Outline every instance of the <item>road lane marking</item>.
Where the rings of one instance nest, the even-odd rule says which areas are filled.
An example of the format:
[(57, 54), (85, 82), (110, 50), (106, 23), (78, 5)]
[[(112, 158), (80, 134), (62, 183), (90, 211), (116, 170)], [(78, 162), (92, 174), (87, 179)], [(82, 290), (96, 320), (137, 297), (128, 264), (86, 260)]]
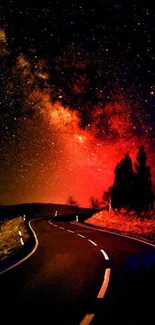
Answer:
[[(97, 296), (98, 299), (104, 298), (109, 282), (110, 278), (111, 269), (109, 268), (108, 267), (105, 271), (104, 279), (101, 287), (99, 292)], [(91, 314), (89, 313), (85, 315), (83, 319), (80, 323), (79, 325), (89, 325), (92, 321), (95, 316), (95, 314)]]
[(58, 227), (59, 226), (54, 224), (54, 227)]
[(58, 227), (63, 230), (66, 228), (62, 227)]
[(112, 231), (98, 228), (93, 227), (93, 225), (84, 225), (79, 222), (75, 223), (77, 222), (73, 222), (73, 224), (79, 227), (82, 227), (87, 229), (91, 229), (97, 231), (106, 233), (114, 235), (125, 238), (137, 241), (137, 242), (141, 242), (142, 243), (153, 247), (154, 248), (155, 248), (155, 244), (152, 243), (148, 241), (146, 241), (142, 239), (140, 239), (136, 237), (130, 237), (132, 236), (121, 234), (114, 231), (116, 230)]
[(109, 258), (106, 252), (102, 249), (100, 250), (104, 256), (105, 260), (109, 260)]
[[(103, 282), (97, 296), (98, 299), (103, 299), (107, 290), (109, 283), (110, 279), (111, 269), (109, 268), (108, 267), (105, 271)], [(90, 325), (95, 316), (95, 314), (87, 313), (82, 320), (79, 325)], [(104, 256), (105, 260), (109, 260), (109, 258), (106, 252), (102, 249), (100, 250)], [(97, 246), (97, 244), (91, 240), (89, 239), (87, 240), (95, 246)], [(76, 234), (80, 236), (82, 235), (80, 234)]]
[(81, 321), (79, 325), (89, 325), (93, 319), (95, 315), (96, 314), (92, 314), (88, 313), (90, 314), (86, 314), (82, 321)]
[(87, 238), (86, 237), (78, 233), (77, 235), (83, 238)]
[(74, 231), (67, 229), (68, 232), (74, 233)]
[(97, 244), (91, 240), (89, 239), (87, 240), (95, 246), (97, 246)]
[(97, 296), (97, 298), (103, 298), (105, 294), (109, 283), (111, 270), (110, 268), (107, 268), (105, 272), (104, 279), (103, 283)]
[(48, 222), (52, 225), (54, 224), (50, 221)]

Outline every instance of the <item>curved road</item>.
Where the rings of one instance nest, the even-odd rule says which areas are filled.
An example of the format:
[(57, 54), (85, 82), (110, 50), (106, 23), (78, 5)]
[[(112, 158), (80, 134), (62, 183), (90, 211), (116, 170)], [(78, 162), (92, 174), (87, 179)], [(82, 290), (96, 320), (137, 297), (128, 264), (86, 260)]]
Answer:
[[(83, 227), (67, 222), (57, 222), (53, 221), (51, 225), (47, 219), (43, 220), (34, 220), (31, 224), (39, 240), (39, 246), (35, 253), (28, 259), (18, 266), (0, 276), (1, 310), (1, 317), (5, 320), (5, 324), (13, 323), (22, 325), (27, 322), (37, 324), (80, 324), (87, 314), (95, 315), (91, 322), (91, 325), (104, 324), (152, 324), (152, 314), (154, 320), (155, 268), (155, 248), (133, 240)], [(109, 285), (106, 293), (104, 299), (102, 299), (103, 293), (101, 289), (105, 285), (104, 277), (106, 269), (111, 269), (111, 275)]]

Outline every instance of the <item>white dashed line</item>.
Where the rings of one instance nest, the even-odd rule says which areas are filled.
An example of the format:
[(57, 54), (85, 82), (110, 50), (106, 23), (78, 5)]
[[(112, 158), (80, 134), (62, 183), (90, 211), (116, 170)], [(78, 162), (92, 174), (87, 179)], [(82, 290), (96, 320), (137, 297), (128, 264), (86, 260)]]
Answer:
[(101, 232), (110, 234), (125, 238), (133, 240), (144, 243), (145, 244), (151, 246), (155, 248), (155, 244), (152, 243), (145, 240), (140, 239), (135, 237), (133, 237), (126, 235), (120, 234), (114, 231), (107, 230), (103, 229), (96, 228), (92, 226), (87, 226), (80, 223), (73, 222), (74, 225), (78, 224), (78, 226), (80, 226), (84, 228), (90, 229)]
[(100, 250), (104, 256), (105, 260), (109, 260), (109, 258), (105, 251), (102, 249)]
[[(110, 280), (110, 276), (111, 270), (110, 268), (108, 269), (106, 269), (105, 272), (104, 279), (101, 287), (99, 292), (97, 296), (98, 299), (104, 298), (106, 291)], [(95, 316), (95, 314), (87, 313), (89, 314), (86, 314), (82, 320), (79, 325), (89, 325), (92, 321)]]
[(95, 246), (97, 246), (97, 244), (91, 240), (89, 239), (87, 240)]
[(108, 268), (105, 270), (104, 280), (100, 290), (97, 296), (97, 298), (103, 298), (105, 294), (109, 283), (111, 270), (112, 269)]
[[(106, 292), (110, 279), (111, 269), (109, 268), (108, 267), (105, 271), (104, 279), (101, 287), (97, 296), (98, 299), (104, 298), (104, 296)], [(82, 320), (79, 325), (90, 325), (95, 316), (95, 314), (93, 313), (87, 313)], [(109, 258), (106, 252), (102, 249), (100, 250), (103, 255), (105, 259), (105, 260), (109, 260)], [(97, 244), (93, 241), (89, 239), (88, 240), (89, 242), (95, 246), (97, 246)], [(85, 236), (79, 233), (76, 235), (82, 238), (86, 238)], [(67, 228), (67, 230), (68, 232), (73, 233), (75, 232)], [(66, 228), (62, 227), (59, 227), (59, 228), (64, 230)], [(59, 226), (52, 224), (56, 227), (58, 227)]]
[(93, 319), (95, 315), (96, 314), (93, 314), (89, 313), (91, 314), (86, 314), (82, 321), (81, 321), (79, 325), (89, 325)]
[(83, 238), (87, 238), (86, 237), (80, 234), (76, 234), (79, 236)]
[[(97, 296), (98, 299), (103, 299), (106, 292), (110, 279), (111, 269), (109, 268), (108, 267), (105, 271), (104, 279), (101, 287)], [(80, 325), (90, 325), (95, 316), (95, 314), (93, 313), (90, 313), (86, 314), (80, 323)], [(103, 255), (105, 259), (105, 260), (109, 260), (109, 258), (106, 252), (102, 249), (100, 250)], [(95, 246), (97, 246), (97, 244), (93, 241), (89, 239), (88, 240), (89, 242)], [(82, 238), (86, 238), (85, 236), (79, 233), (76, 235)], [(67, 228), (67, 230), (68, 232), (73, 233), (75, 232)], [(59, 228), (64, 230), (66, 228), (62, 227), (59, 227)], [(59, 226), (52, 224), (56, 227), (58, 227)]]

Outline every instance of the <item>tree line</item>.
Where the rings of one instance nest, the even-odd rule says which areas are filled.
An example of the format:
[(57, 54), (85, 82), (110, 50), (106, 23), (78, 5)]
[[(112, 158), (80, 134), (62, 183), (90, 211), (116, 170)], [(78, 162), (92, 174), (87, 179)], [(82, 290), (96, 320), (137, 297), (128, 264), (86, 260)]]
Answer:
[(119, 210), (123, 207), (134, 210), (138, 212), (143, 211), (148, 211), (149, 209), (154, 210), (154, 194), (152, 181), (151, 177), (150, 166), (147, 165), (147, 158), (145, 149), (142, 144), (139, 148), (136, 160), (135, 166), (134, 166), (131, 158), (127, 152), (124, 157), (117, 165), (115, 169), (115, 177), (113, 185), (110, 189), (111, 197), (112, 208), (116, 208)]
[[(94, 209), (94, 210), (98, 210), (103, 202), (108, 206), (109, 204), (112, 209), (120, 210), (124, 208), (128, 210), (134, 210), (138, 213), (144, 211), (154, 210), (154, 202), (155, 198), (151, 176), (150, 166), (147, 165), (147, 157), (145, 149), (143, 145), (140, 145), (138, 151), (135, 164), (133, 164), (132, 160), (129, 154), (130, 153), (126, 153), (122, 160), (117, 164), (114, 171), (115, 175), (113, 185), (109, 189), (109, 190), (104, 192), (103, 195), (102, 202), (100, 202), (98, 198), (90, 197), (90, 207)], [(77, 202), (71, 195), (68, 199), (67, 203), (73, 207), (79, 206)]]

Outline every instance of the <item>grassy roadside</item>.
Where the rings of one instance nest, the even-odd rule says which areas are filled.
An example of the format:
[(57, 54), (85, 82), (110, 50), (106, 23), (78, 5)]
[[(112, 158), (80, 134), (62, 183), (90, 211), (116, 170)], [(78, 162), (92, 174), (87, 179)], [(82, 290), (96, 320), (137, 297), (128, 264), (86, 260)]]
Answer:
[(26, 244), (30, 237), (30, 236), (24, 223), (22, 217), (18, 217), (1, 224), (0, 233), (0, 262), (4, 262), (9, 258), (14, 255), (18, 253), (23, 246), (20, 240), (19, 231), (21, 231), (23, 240), (24, 241), (24, 245)]
[(155, 244), (155, 215), (147, 216), (148, 217), (142, 216), (141, 218), (136, 216), (135, 213), (131, 214), (116, 212), (110, 211), (112, 212), (106, 211), (105, 210), (94, 214), (92, 217), (86, 220), (86, 223), (104, 228), (104, 229), (116, 231), (123, 234), (136, 237), (142, 239), (149, 241)]

